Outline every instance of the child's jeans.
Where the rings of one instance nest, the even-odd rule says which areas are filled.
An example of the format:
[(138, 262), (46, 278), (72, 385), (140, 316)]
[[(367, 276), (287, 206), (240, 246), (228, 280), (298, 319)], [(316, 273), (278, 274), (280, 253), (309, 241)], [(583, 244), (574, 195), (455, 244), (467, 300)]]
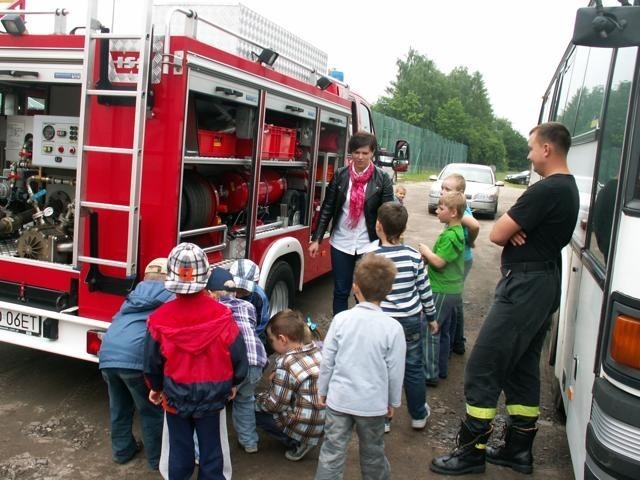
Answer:
[(408, 410), (412, 419), (421, 419), (425, 418), (427, 414), (425, 406), (426, 394), (424, 367), (424, 351), (425, 323), (422, 314), (409, 317), (399, 317), (395, 319), (402, 325), (404, 331), (406, 342), (405, 372), (404, 375), (404, 387)]
[(255, 389), (262, 376), (262, 368), (255, 366), (249, 366), (248, 372), (244, 381), (238, 386), (236, 396), (233, 401), (232, 418), (233, 424), (237, 434), (239, 443), (245, 447), (254, 447), (258, 445), (259, 438), (256, 429), (255, 402)]
[(154, 405), (148, 400), (149, 390), (146, 385), (141, 371), (119, 368), (105, 368), (100, 371), (108, 387), (111, 428), (112, 453), (114, 461), (121, 463), (126, 462), (135, 455), (137, 446), (132, 429), (135, 409), (139, 411), (140, 419), (140, 426), (144, 447), (148, 462), (151, 468), (157, 469), (160, 456), (163, 419), (163, 411), (161, 407)]
[(343, 476), (346, 454), (353, 430), (355, 426), (359, 441), (360, 463), (362, 478), (371, 479), (388, 480), (390, 476), (390, 466), (384, 452), (384, 416), (369, 417), (357, 416), (339, 412), (326, 407), (325, 436), (320, 452), (315, 480), (341, 480)]
[(435, 335), (427, 332), (425, 343), (425, 376), (427, 381), (447, 378), (448, 374), (448, 364), (449, 354), (451, 347), (451, 331), (455, 326), (456, 311), (461, 299), (461, 294), (439, 293), (434, 292), (433, 297), (437, 313), (437, 320), (439, 327), (439, 333)]
[[(452, 338), (452, 349), (458, 353), (464, 353), (466, 339), (464, 335), (464, 316), (462, 296), (461, 296), (459, 305), (456, 313), (455, 326), (454, 334)], [(465, 260), (464, 265), (464, 278), (466, 279), (473, 263), (473, 259)]]
[(271, 413), (267, 412), (255, 411), (255, 417), (257, 426), (264, 430), (269, 436), (281, 442), (289, 449), (297, 448), (300, 442), (288, 436), (278, 424), (275, 419), (275, 416)]

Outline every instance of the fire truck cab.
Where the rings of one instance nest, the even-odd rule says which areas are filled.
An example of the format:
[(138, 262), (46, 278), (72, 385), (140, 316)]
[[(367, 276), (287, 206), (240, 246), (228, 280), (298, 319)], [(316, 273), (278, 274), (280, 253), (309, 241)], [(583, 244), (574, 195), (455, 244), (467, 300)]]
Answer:
[[(329, 243), (324, 241), (320, 255), (312, 260), (306, 251), (317, 213), (334, 170), (348, 163), (346, 148), (350, 133), (360, 129), (374, 131), (369, 105), (343, 84), (288, 54), (271, 49), (180, 6), (163, 11), (160, 23), (149, 2), (144, 9), (144, 31), (130, 35), (112, 34), (95, 18), (96, 4), (90, 1), (84, 34), (64, 34), (65, 9), (53, 10), (57, 34), (28, 34), (18, 20), (29, 15), (29, 10), (16, 11), (17, 25), (11, 34), (0, 36), (0, 153), (0, 341), (96, 362), (102, 333), (150, 260), (166, 255), (177, 243), (188, 240), (204, 248), (212, 264), (228, 266), (236, 259), (250, 258), (262, 268), (259, 282), (270, 296), (272, 313), (291, 305), (296, 292), (307, 282), (330, 271)], [(198, 29), (213, 29), (231, 37), (237, 48), (223, 49), (220, 42), (199, 40)], [(408, 144), (398, 140), (395, 155), (403, 169), (408, 161)], [(287, 61), (289, 71), (278, 71), (278, 63)]]

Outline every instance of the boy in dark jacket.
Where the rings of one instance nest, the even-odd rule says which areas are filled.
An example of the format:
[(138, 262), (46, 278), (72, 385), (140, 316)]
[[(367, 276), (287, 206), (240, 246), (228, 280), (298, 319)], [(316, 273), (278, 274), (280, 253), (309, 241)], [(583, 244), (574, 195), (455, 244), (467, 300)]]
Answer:
[(169, 255), (165, 288), (176, 293), (176, 299), (165, 304), (150, 316), (148, 324), (149, 332), (145, 349), (145, 376), (152, 389), (148, 399), (153, 403), (162, 404), (165, 410), (169, 437), (168, 470), (169, 478), (191, 478), (195, 464), (193, 433), (195, 429), (199, 445), (199, 479), (230, 478), (231, 464), (228, 455), (228, 439), (220, 433), (226, 430), (225, 403), (235, 396), (236, 386), (242, 382), (247, 372), (247, 356), (244, 343), (230, 309), (208, 296), (204, 290), (210, 274), (207, 256), (196, 244), (182, 243), (173, 249)]
[(118, 463), (126, 463), (140, 450), (141, 444), (134, 438), (132, 430), (134, 412), (138, 409), (141, 430), (147, 461), (152, 469), (157, 470), (160, 456), (163, 419), (162, 409), (148, 402), (149, 388), (144, 384), (143, 369), (144, 346), (147, 333), (147, 318), (154, 310), (167, 301), (173, 298), (173, 294), (164, 288), (167, 258), (157, 258), (149, 263), (145, 270), (145, 277), (127, 297), (103, 338), (99, 356), (99, 368), (108, 388), (111, 426), (112, 459)]

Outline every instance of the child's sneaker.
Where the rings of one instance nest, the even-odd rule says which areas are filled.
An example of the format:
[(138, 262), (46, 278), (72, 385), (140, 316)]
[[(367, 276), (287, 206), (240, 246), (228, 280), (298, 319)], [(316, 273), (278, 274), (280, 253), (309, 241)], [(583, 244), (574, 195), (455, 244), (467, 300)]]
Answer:
[(286, 458), (291, 461), (298, 461), (304, 458), (305, 455), (315, 447), (315, 446), (302, 443), (300, 443), (296, 448), (289, 450), (284, 454)]
[(134, 452), (127, 458), (125, 459), (115, 458), (114, 456), (113, 460), (117, 463), (120, 464), (124, 464), (128, 462), (134, 458), (138, 453), (142, 451), (143, 447), (143, 442), (140, 440), (136, 440), (135, 443), (135, 448)]
[(391, 418), (385, 417), (384, 429), (384, 433), (390, 433), (391, 429)]
[(247, 445), (249, 446), (243, 445), (238, 439), (237, 443), (238, 447), (244, 450), (246, 454), (247, 453), (251, 453), (250, 454), (259, 452), (258, 451), (258, 446), (256, 445)]
[(437, 387), (439, 382), (439, 379), (437, 378), (427, 378), (425, 382), (426, 386), (431, 387)]
[(430, 409), (427, 403), (425, 403), (426, 412), (426, 416), (422, 419), (412, 419), (411, 421), (411, 425), (413, 429), (417, 430), (421, 430), (425, 428), (426, 426), (427, 421), (430, 415)]

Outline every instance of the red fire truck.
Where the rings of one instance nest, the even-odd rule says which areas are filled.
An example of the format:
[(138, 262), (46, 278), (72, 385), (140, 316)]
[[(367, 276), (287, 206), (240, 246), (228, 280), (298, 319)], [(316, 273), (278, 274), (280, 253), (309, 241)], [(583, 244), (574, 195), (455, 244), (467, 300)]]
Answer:
[[(2, 22), (7, 34), (0, 35), (0, 138), (4, 144), (0, 182), (0, 341), (96, 362), (101, 336), (126, 295), (140, 278), (145, 264), (155, 257), (164, 256), (181, 240), (196, 243), (206, 251), (212, 264), (227, 265), (238, 258), (250, 258), (261, 266), (260, 283), (270, 296), (273, 312), (291, 304), (295, 294), (307, 282), (331, 270), (327, 241), (318, 257), (311, 260), (306, 249), (316, 214), (333, 171), (347, 162), (346, 147), (350, 133), (359, 129), (374, 131), (368, 104), (339, 82), (272, 46), (267, 48), (188, 9), (176, 7), (164, 12), (165, 23), (155, 22), (151, 2), (144, 8), (142, 34), (113, 34), (96, 19), (97, 1), (89, 1), (86, 28), (66, 33), (66, 9), (51, 10), (56, 33), (41, 35), (27, 32), (24, 21), (31, 13), (22, 1), (15, 3), (21, 9), (3, 13)], [(224, 33), (249, 53), (245, 56), (200, 39), (198, 33), (212, 29)], [(394, 163), (405, 169), (409, 145), (399, 140)], [(295, 66), (296, 73), (282, 73), (277, 67), (280, 62)], [(176, 32), (176, 17), (182, 30)]]

